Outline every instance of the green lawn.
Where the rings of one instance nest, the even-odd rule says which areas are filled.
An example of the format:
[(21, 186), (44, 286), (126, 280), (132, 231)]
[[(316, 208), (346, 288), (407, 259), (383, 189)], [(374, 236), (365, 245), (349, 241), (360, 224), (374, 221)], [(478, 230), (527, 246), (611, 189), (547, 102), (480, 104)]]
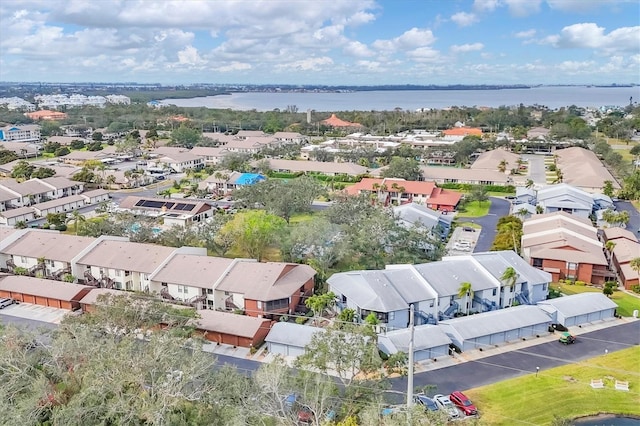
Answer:
[[(618, 306), (617, 313), (622, 316), (628, 317), (632, 316), (633, 310), (640, 310), (640, 297), (636, 297), (625, 292), (621, 291), (615, 291), (611, 298)], [(564, 283), (554, 283), (550, 287), (557, 290), (567, 295), (589, 292), (601, 292), (602, 290), (598, 288), (587, 286), (572, 285)]]
[(290, 224), (293, 225), (297, 225), (301, 223), (307, 222), (312, 220), (314, 215), (313, 213), (303, 213), (301, 214), (297, 214), (291, 217), (290, 220)]
[(463, 207), (458, 209), (457, 217), (463, 217), (470, 218), (481, 217), (487, 215), (489, 211), (491, 205), (491, 201), (489, 200), (478, 203), (477, 201), (471, 201), (463, 205)]
[[(571, 419), (581, 416), (594, 415), (602, 412), (640, 416), (640, 371), (639, 366), (640, 346), (630, 348), (576, 363), (540, 372), (538, 376), (532, 374), (473, 389), (465, 392), (478, 408), (481, 414), (479, 424), (484, 425), (551, 424), (555, 417)], [(629, 381), (630, 392), (614, 390), (614, 380)], [(594, 389), (589, 386), (592, 379), (603, 379), (605, 384), (605, 389)], [(579, 344), (569, 348), (579, 351)]]

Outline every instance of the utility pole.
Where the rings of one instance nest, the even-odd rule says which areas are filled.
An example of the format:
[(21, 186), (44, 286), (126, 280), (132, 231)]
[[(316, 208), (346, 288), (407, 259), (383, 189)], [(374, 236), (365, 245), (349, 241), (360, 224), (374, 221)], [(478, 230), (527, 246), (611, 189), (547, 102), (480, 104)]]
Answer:
[(409, 321), (410, 333), (408, 361), (408, 374), (407, 397), (407, 408), (410, 409), (413, 404), (414, 363), (414, 306), (412, 303), (410, 306)]

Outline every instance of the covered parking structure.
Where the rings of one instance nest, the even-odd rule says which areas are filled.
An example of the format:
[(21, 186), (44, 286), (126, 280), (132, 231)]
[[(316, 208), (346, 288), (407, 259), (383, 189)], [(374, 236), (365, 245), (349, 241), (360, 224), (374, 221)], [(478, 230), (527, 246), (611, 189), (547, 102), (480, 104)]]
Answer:
[(271, 320), (224, 312), (209, 310), (199, 310), (200, 319), (191, 320), (191, 324), (209, 341), (241, 347), (258, 347), (263, 343), (271, 327)]
[(93, 287), (70, 283), (24, 276), (8, 275), (0, 279), (0, 297), (4, 298), (8, 297), (22, 302), (63, 309), (72, 310), (80, 309), (80, 300), (91, 291)]
[(464, 351), (476, 349), (486, 349), (512, 341), (534, 337), (549, 333), (550, 318), (545, 312), (536, 306), (523, 305), (520, 306), (442, 321), (438, 324), (460, 350)]
[(271, 354), (293, 357), (302, 356), (305, 352), (305, 347), (311, 342), (312, 338), (316, 333), (325, 332), (325, 329), (304, 325), (285, 322), (278, 322), (274, 324), (266, 338), (268, 352)]
[(589, 292), (557, 298), (539, 302), (538, 307), (547, 313), (554, 324), (561, 324), (566, 327), (577, 326), (614, 317), (617, 305), (605, 295), (599, 292)]
[[(430, 359), (435, 359), (449, 355), (449, 346), (453, 342), (442, 329), (441, 327), (434, 325), (421, 325), (414, 328), (414, 361), (422, 361)], [(408, 354), (411, 331), (409, 328), (395, 330), (378, 336), (378, 348), (387, 355), (391, 355), (400, 352)]]

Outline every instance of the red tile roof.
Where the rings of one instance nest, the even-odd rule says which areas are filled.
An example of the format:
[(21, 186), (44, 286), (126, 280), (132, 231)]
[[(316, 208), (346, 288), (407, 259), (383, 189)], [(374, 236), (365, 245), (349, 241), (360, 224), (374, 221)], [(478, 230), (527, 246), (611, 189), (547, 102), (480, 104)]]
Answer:
[(349, 195), (356, 195), (363, 191), (375, 191), (373, 185), (386, 186), (386, 192), (395, 192), (392, 185), (396, 184), (399, 187), (403, 188), (403, 193), (420, 195), (429, 197), (427, 203), (442, 206), (450, 206), (455, 207), (460, 201), (462, 194), (457, 192), (436, 187), (435, 182), (423, 181), (408, 181), (401, 179), (397, 179), (387, 178), (383, 179), (371, 178), (364, 178), (359, 182), (345, 189)]
[(482, 131), (480, 128), (462, 127), (454, 128), (443, 131), (444, 136), (466, 136), (471, 135), (478, 136), (482, 136)]
[(339, 118), (334, 114), (332, 114), (330, 118), (323, 120), (322, 123), (323, 124), (334, 127), (361, 127), (363, 126), (359, 123), (354, 123), (343, 120)]

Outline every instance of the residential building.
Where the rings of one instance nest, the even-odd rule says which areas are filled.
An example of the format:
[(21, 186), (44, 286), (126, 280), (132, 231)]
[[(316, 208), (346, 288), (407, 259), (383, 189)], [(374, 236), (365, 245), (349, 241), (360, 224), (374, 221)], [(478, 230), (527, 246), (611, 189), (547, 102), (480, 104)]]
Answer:
[[(266, 159), (261, 161), (267, 161), (271, 170), (276, 172), (293, 173), (317, 173), (329, 176), (345, 175), (346, 176), (355, 176), (367, 174), (369, 169), (354, 163), (346, 162), (330, 162), (308, 161), (277, 159)], [(251, 164), (254, 168), (258, 165), (259, 161), (255, 161)]]
[(634, 233), (623, 228), (614, 227), (612, 228), (607, 228), (603, 230), (603, 237), (606, 247), (607, 243), (611, 242), (613, 247), (612, 251), (607, 250), (610, 256), (611, 265), (617, 273), (619, 281), (627, 290), (631, 290), (633, 286), (640, 285), (640, 273), (631, 267), (631, 261), (636, 258), (640, 257), (640, 243)]
[(602, 284), (606, 281), (615, 278), (615, 274), (609, 269), (607, 260), (603, 251), (603, 244), (599, 241), (597, 229), (591, 225), (590, 220), (563, 212), (557, 212), (534, 216), (524, 221), (521, 243), (522, 257), (533, 266), (552, 274), (554, 282), (561, 279), (582, 281), (587, 283)]
[(219, 195), (225, 195), (231, 193), (238, 187), (247, 185), (251, 185), (267, 179), (263, 175), (254, 173), (242, 173), (233, 171), (235, 172), (216, 172), (215, 174), (211, 175), (198, 184), (198, 188), (202, 190)]
[(12, 298), (18, 301), (43, 306), (69, 310), (76, 310), (80, 309), (80, 300), (84, 297), (91, 291), (91, 287), (67, 282), (52, 282), (49, 280), (31, 277), (14, 275), (0, 277), (0, 297), (5, 298)]
[(431, 229), (436, 236), (443, 240), (449, 235), (454, 217), (429, 208), (417, 203), (412, 202), (393, 207), (394, 213), (407, 228), (419, 224)]
[(23, 182), (10, 179), (0, 181), (0, 191), (3, 191), (13, 197), (10, 205), (5, 206), (15, 208), (20, 207), (24, 207), (54, 199), (80, 194), (84, 189), (85, 184), (60, 177), (50, 177), (41, 179), (37, 178), (33, 178)]
[(422, 178), (428, 181), (432, 181), (438, 184), (447, 183), (453, 183), (479, 185), (488, 185), (505, 186), (514, 184), (512, 178), (508, 175), (495, 170), (479, 169), (471, 169), (451, 167), (421, 166)]
[(35, 110), (35, 105), (21, 98), (17, 97), (4, 97), (0, 99), (0, 106), (5, 106), (9, 111), (18, 110), (30, 112)]
[(537, 204), (541, 206), (544, 213), (551, 213), (559, 211), (566, 212), (584, 218), (589, 218), (594, 209), (595, 204), (593, 196), (589, 193), (571, 185), (564, 183), (547, 186), (541, 189), (537, 190), (536, 196)]
[(554, 324), (561, 324), (566, 327), (579, 326), (586, 323), (591, 323), (608, 319), (613, 318), (617, 307), (616, 303), (600, 292), (594, 293), (588, 292), (579, 294), (551, 299), (539, 302), (537, 306), (548, 314)]
[(189, 169), (197, 170), (203, 168), (205, 164), (204, 159), (200, 156), (196, 155), (189, 151), (182, 152), (178, 151), (170, 154), (167, 154), (159, 158), (149, 161), (147, 165), (163, 168), (171, 169), (178, 173), (182, 173)]
[(385, 205), (394, 204), (401, 204), (413, 202), (423, 203), (428, 207), (434, 210), (450, 212), (454, 211), (462, 198), (462, 194), (455, 191), (438, 188), (433, 182), (415, 181), (407, 181), (403, 179), (387, 178), (382, 179), (372, 178), (365, 178), (354, 185), (350, 186), (345, 190), (349, 195), (366, 194), (370, 195), (372, 199)]
[(488, 170), (497, 171), (501, 173), (511, 174), (511, 170), (518, 170), (522, 161), (520, 155), (511, 152), (505, 149), (496, 149), (484, 152), (478, 156), (471, 166), (471, 169), (480, 170)]
[(461, 141), (464, 137), (469, 136), (475, 136), (482, 137), (482, 129), (478, 128), (469, 127), (463, 126), (465, 127), (455, 127), (451, 129), (444, 130), (442, 133), (444, 139), (454, 141)]
[(57, 111), (47, 110), (40, 110), (26, 113), (24, 115), (33, 120), (57, 120), (55, 121), (65, 120), (68, 116), (66, 113)]
[[(417, 362), (433, 359), (432, 360), (449, 356), (451, 340), (440, 326), (432, 325), (421, 325), (415, 327), (413, 331), (413, 340), (414, 360)], [(378, 335), (378, 346), (381, 351), (388, 355), (392, 355), (400, 352), (408, 354), (410, 349), (410, 343), (412, 331), (408, 328), (391, 331)]]
[(322, 120), (320, 124), (330, 127), (339, 128), (360, 128), (364, 126), (359, 123), (351, 122), (337, 118), (336, 114), (332, 114), (328, 119)]
[(620, 185), (617, 181), (607, 169), (593, 151), (579, 147), (571, 147), (564, 149), (556, 150), (555, 155), (557, 168), (560, 169), (563, 175), (563, 182), (590, 193), (602, 193), (606, 181), (611, 182), (614, 190), (620, 189)]
[(216, 286), (214, 290), (214, 296), (216, 303), (216, 309), (240, 309), (250, 316), (274, 318), (300, 311), (299, 305), (304, 305), (304, 300), (313, 294), (315, 270), (307, 265), (294, 264), (278, 262), (256, 263), (237, 262), (225, 275)]
[(193, 147), (190, 153), (202, 159), (205, 166), (221, 164), (220, 163), (228, 152), (225, 148), (221, 147), (205, 147), (197, 146)]
[(264, 341), (271, 327), (272, 321), (268, 319), (210, 310), (198, 311), (200, 317), (189, 322), (203, 337), (209, 341), (224, 344), (249, 348), (254, 347), (259, 347)]
[(35, 219), (35, 214), (32, 208), (28, 207), (20, 207), (7, 210), (0, 213), (0, 225), (10, 226), (14, 226), (21, 222), (27, 223)]
[[(385, 270), (353, 271), (335, 274), (328, 279), (329, 289), (337, 295), (338, 310), (349, 308), (355, 310), (358, 319), (363, 320), (372, 313), (378, 318), (382, 327), (390, 330), (408, 327), (409, 321), (409, 305), (414, 304), (416, 324), (427, 324), (453, 317), (457, 312), (484, 312), (521, 304), (534, 304), (546, 298), (551, 275), (534, 269), (512, 251), (477, 253), (467, 256), (446, 257), (442, 261), (416, 265), (388, 265)], [(514, 284), (502, 282), (501, 277), (509, 267), (514, 268), (518, 275)], [(470, 283), (474, 294), (468, 297), (459, 295), (461, 285), (464, 281)]]
[(202, 221), (210, 217), (214, 214), (214, 210), (212, 206), (206, 202), (189, 199), (174, 199), (128, 196), (121, 201), (119, 205), (119, 209), (133, 212), (135, 214), (140, 214), (163, 219), (164, 225), (169, 226), (175, 225), (184, 227), (193, 223)]
[(29, 124), (27, 125), (8, 125), (0, 128), (0, 141), (5, 142), (12, 142), (29, 143), (40, 142), (41, 136), (40, 126)]

